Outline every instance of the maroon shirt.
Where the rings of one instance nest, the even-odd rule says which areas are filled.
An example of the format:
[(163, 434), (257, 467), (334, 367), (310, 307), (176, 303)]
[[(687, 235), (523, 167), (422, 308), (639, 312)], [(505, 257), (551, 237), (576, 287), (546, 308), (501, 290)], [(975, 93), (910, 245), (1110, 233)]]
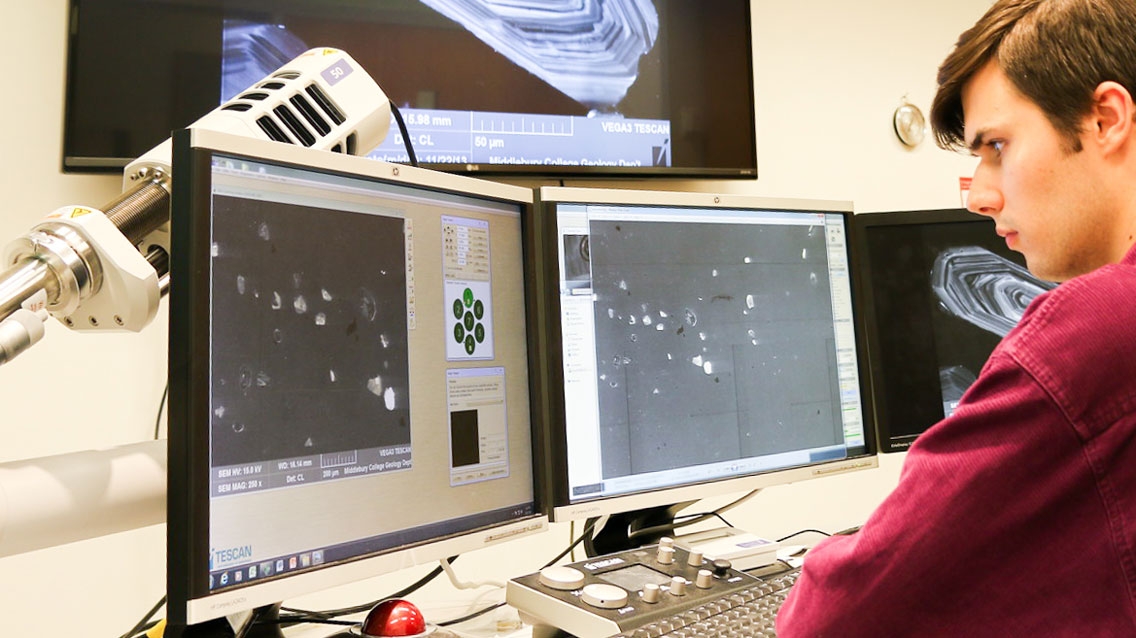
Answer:
[(1019, 324), (998, 346), (952, 416), (931, 427), (910, 447), (898, 485), (855, 535), (826, 539), (808, 553), (802, 573), (777, 617), (779, 637), (1016, 636), (1136, 637), (1136, 251), (1133, 247), (1123, 261), (1066, 282), (1032, 302)]

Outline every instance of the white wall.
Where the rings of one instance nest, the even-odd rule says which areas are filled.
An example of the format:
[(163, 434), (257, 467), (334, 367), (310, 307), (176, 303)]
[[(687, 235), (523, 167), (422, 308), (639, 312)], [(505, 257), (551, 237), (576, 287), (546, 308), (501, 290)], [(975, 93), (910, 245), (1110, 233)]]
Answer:
[[(926, 111), (933, 93), (936, 68), (959, 34), (987, 8), (990, 1), (818, 0), (773, 3), (754, 0), (759, 173), (757, 182), (647, 183), (638, 186), (743, 192), (769, 196), (853, 200), (858, 211), (955, 207), (959, 204), (958, 177), (971, 173), (973, 161), (937, 149), (929, 140), (913, 151), (901, 146), (891, 131), (891, 114), (904, 96)], [(140, 335), (77, 335), (53, 322), (45, 341), (0, 371), (0, 462), (128, 443), (150, 437), (165, 381), (166, 313)], [(103, 205), (120, 192), (118, 176), (63, 175), (60, 158), (66, 39), (66, 0), (6, 2), (0, 12), (0, 39), (6, 46), (8, 69), (0, 110), (0, 243), (23, 234), (46, 213), (67, 204)], [(164, 526), (155, 527), (0, 559), (0, 636), (42, 636), (44, 623), (76, 622), (82, 636), (115, 636), (127, 630), (164, 592)], [(888, 455), (879, 470), (770, 489), (730, 516), (736, 524), (773, 537), (808, 527), (834, 530), (860, 523), (896, 481), (903, 455)], [(567, 543), (569, 528), (558, 524), (551, 533), (465, 558), (456, 567), (468, 578), (504, 578), (536, 569)], [(423, 570), (409, 571), (301, 601), (314, 606), (365, 601), (393, 590), (416, 578)], [(452, 603), (468, 598), (439, 583), (418, 599), (435, 620), (452, 616)], [(368, 69), (381, 85), (382, 69)]]

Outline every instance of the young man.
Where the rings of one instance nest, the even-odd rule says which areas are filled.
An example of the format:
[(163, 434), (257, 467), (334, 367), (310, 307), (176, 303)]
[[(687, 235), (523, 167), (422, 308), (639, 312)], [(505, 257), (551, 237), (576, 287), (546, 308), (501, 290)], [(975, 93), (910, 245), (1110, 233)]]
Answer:
[(1063, 284), (1035, 300), (1018, 325), (997, 348), (954, 414), (923, 434), (909, 450), (898, 486), (855, 535), (828, 539), (808, 553), (803, 571), (778, 617), (778, 636), (799, 636), (1136, 636), (1136, 248), (1136, 0), (1000, 0), (964, 35), (942, 65), (931, 120), (941, 147), (967, 149), (979, 159), (969, 197), (969, 209), (991, 217), (1010, 248), (1022, 252), (1032, 273)]

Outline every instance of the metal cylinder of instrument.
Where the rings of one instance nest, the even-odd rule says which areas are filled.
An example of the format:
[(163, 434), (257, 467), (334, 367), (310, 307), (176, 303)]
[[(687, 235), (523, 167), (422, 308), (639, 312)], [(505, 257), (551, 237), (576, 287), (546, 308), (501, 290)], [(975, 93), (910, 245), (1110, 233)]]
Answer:
[(41, 290), (47, 290), (49, 296), (58, 292), (58, 283), (45, 262), (39, 260), (31, 259), (17, 264), (0, 275), (0, 319), (6, 318), (21, 306), (28, 299)]
[(146, 169), (138, 176), (137, 184), (110, 203), (103, 210), (108, 219), (135, 245), (150, 233), (156, 230), (169, 220), (170, 190), (170, 180), (167, 174), (158, 170)]

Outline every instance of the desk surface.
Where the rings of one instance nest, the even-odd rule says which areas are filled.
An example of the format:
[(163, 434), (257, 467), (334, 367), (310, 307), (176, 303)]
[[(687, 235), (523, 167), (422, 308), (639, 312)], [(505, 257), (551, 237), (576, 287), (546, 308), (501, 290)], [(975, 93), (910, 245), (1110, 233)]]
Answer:
[[(520, 622), (518, 610), (510, 606), (504, 606), (479, 618), (473, 619), (454, 628), (436, 628), (431, 638), (531, 638), (534, 630), (531, 626)], [(284, 634), (287, 638), (325, 638), (345, 629), (328, 625), (304, 624), (285, 629)], [(791, 545), (782, 547), (778, 557), (794, 568), (803, 562), (803, 555), (791, 556), (799, 549), (804, 549), (805, 545)], [(484, 589), (475, 593), (471, 592), (470, 612), (492, 604)], [(785, 564), (774, 563), (748, 571), (757, 576), (768, 576), (785, 570)], [(455, 617), (453, 610), (431, 610), (424, 607), (423, 612), (428, 621), (444, 621), (446, 617)], [(348, 620), (362, 621), (364, 613), (344, 618)], [(500, 596), (505, 596), (502, 589)]]

